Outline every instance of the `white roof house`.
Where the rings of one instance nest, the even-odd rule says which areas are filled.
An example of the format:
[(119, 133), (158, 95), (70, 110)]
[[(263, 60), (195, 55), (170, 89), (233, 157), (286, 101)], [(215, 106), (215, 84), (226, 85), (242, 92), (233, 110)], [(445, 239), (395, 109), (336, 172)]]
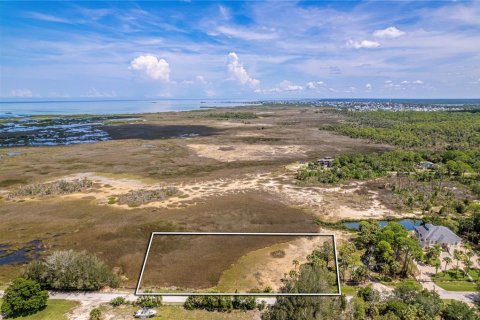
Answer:
[(414, 230), (422, 246), (428, 246), (438, 244), (444, 246), (456, 246), (460, 243), (462, 239), (454, 233), (447, 227), (443, 226), (436, 226), (432, 224), (428, 223), (427, 224), (423, 224), (415, 228)]

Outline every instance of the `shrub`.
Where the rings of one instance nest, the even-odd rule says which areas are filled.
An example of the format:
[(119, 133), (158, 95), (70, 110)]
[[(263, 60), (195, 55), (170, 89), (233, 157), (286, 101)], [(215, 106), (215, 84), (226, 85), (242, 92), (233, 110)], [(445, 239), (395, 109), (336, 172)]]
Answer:
[(118, 277), (109, 270), (105, 263), (95, 256), (85, 252), (77, 252), (70, 250), (68, 251), (56, 251), (44, 261), (33, 261), (27, 267), (24, 273), (25, 278), (34, 280), (41, 284), (43, 288), (62, 290), (97, 290), (105, 286), (117, 287), (119, 283)]
[(252, 112), (224, 112), (222, 113), (211, 113), (207, 116), (211, 118), (224, 119), (254, 119), (258, 118), (256, 114)]
[(179, 192), (177, 188), (173, 187), (164, 188), (152, 190), (147, 190), (145, 189), (129, 191), (128, 193), (118, 196), (117, 203), (121, 205), (126, 204), (130, 206), (137, 206), (151, 202), (156, 201), (161, 201), (175, 195)]
[(259, 304), (256, 303), (256, 298), (253, 296), (236, 296), (232, 298), (231, 296), (189, 296), (184, 304), (184, 308), (188, 310), (200, 309), (209, 311), (228, 312), (234, 309), (237, 310), (253, 310), (257, 308), (261, 310), (265, 309), (266, 304), (263, 302)]
[(87, 189), (92, 187), (93, 183), (90, 179), (85, 178), (83, 179), (76, 179), (72, 181), (61, 180), (49, 183), (39, 184), (33, 184), (24, 186), (17, 189), (9, 193), (7, 196), (8, 199), (12, 199), (17, 197), (38, 196), (43, 196), (64, 194), (68, 194), (72, 193), (85, 191)]
[(114, 306), (112, 307), (117, 307), (126, 303), (126, 301), (124, 297), (117, 297), (115, 298), (110, 301), (110, 305)]
[(160, 307), (162, 304), (162, 297), (160, 296), (142, 296), (137, 299), (136, 304), (138, 307), (145, 308), (153, 308)]
[(89, 315), (89, 320), (101, 320), (102, 313), (100, 309), (99, 308), (96, 308), (92, 309)]
[(1, 308), (1, 312), (6, 314), (9, 317), (15, 317), (33, 314), (45, 308), (47, 304), (48, 295), (47, 291), (42, 290), (40, 284), (35, 281), (22, 278), (16, 278), (9, 287), (5, 291)]
[(469, 307), (466, 303), (458, 301), (452, 301), (451, 303), (447, 304), (442, 313), (442, 319), (447, 320), (473, 320), (477, 319), (478, 314), (476, 313), (474, 308)]

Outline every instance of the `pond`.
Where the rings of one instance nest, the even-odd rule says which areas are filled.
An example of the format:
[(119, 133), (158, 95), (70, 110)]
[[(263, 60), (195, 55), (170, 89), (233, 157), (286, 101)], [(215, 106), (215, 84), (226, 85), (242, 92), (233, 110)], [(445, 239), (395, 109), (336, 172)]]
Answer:
[(28, 262), (39, 257), (40, 252), (44, 250), (44, 246), (40, 240), (33, 240), (27, 244), (23, 247), (18, 249), (13, 249), (8, 245), (0, 244), (0, 265), (23, 264)]
[[(395, 221), (402, 225), (408, 230), (412, 230), (416, 227), (421, 225), (422, 224), (422, 220), (412, 219), (403, 219), (401, 220)], [(344, 226), (348, 229), (353, 230), (358, 230), (360, 225), (360, 221), (353, 221), (351, 222), (344, 222), (343, 225)], [(391, 221), (384, 220), (380, 220), (379, 223), (381, 228), (383, 228)]]

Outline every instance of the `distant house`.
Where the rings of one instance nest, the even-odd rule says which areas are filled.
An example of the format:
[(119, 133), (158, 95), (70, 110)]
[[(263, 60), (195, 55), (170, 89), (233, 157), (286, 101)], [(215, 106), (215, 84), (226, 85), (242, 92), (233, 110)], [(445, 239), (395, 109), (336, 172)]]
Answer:
[(328, 156), (317, 160), (317, 164), (322, 166), (326, 168), (329, 168), (333, 166), (333, 161), (335, 160), (331, 157)]
[(433, 246), (437, 244), (441, 245), (444, 250), (452, 253), (454, 249), (459, 249), (461, 244), (461, 238), (454, 233), (448, 228), (444, 226), (436, 226), (432, 224), (428, 223), (419, 226), (414, 229), (416, 235), (422, 247), (426, 247)]
[(435, 165), (433, 162), (427, 161), (423, 161), (417, 164), (419, 165), (416, 165), (420, 168), (427, 170), (433, 169)]

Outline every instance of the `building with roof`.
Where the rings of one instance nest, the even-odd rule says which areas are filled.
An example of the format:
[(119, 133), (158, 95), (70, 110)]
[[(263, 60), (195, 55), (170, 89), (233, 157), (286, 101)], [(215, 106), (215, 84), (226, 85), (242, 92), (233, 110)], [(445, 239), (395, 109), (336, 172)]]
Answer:
[(428, 247), (433, 245), (438, 244), (446, 251), (452, 253), (456, 249), (460, 249), (462, 239), (453, 232), (447, 227), (443, 226), (436, 226), (432, 224), (428, 223), (414, 228), (415, 233), (422, 247)]
[(320, 159), (317, 160), (317, 164), (324, 167), (325, 168), (331, 168), (333, 165), (334, 159), (332, 157), (328, 156), (327, 157)]

